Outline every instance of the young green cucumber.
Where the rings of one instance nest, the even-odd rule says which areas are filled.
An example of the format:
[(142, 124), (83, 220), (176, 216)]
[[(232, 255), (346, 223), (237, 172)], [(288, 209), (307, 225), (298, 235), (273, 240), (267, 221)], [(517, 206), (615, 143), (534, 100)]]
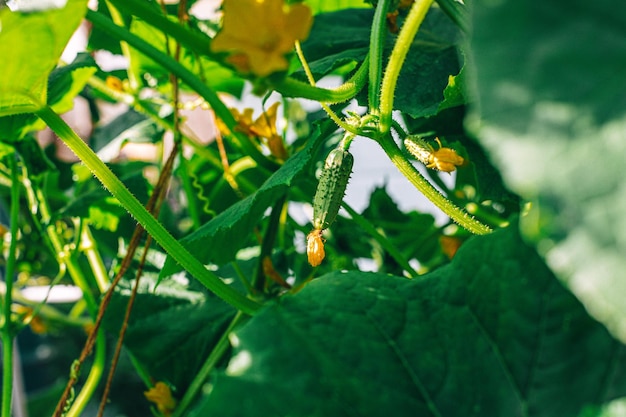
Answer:
[(316, 230), (320, 230), (327, 229), (334, 221), (338, 213), (352, 169), (354, 160), (353, 156), (346, 150), (342, 148), (336, 148), (330, 152), (327, 158), (319, 180), (313, 203), (314, 216), (313, 225)]

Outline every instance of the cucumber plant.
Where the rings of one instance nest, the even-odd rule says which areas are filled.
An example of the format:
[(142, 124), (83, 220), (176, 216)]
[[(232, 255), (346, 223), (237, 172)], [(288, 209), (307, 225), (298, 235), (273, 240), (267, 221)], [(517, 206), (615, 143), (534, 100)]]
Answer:
[[(390, 409), (399, 416), (615, 416), (624, 405), (626, 364), (622, 272), (625, 267), (623, 176), (617, 172), (625, 157), (621, 84), (624, 19), (608, 1), (437, 1), (225, 0), (213, 11), (197, 0), (106, 0), (89, 9), (87, 0), (59, 2), (0, 2), (0, 181), (3, 284), (0, 288), (0, 337), (3, 357), (0, 417), (7, 417), (22, 404), (14, 401), (16, 365), (16, 338), (58, 343), (58, 363), (38, 367), (54, 373), (55, 382), (25, 396), (30, 415), (72, 417), (110, 413), (138, 416), (388, 415)], [(415, 188), (398, 199), (384, 182), (376, 183), (363, 208), (343, 202), (357, 147), (367, 140), (382, 149), (381, 157)], [(63, 50), (82, 21), (87, 48), (67, 62), (60, 61)], [(76, 102), (84, 104), (86, 129), (79, 129), (66, 114)], [(80, 295), (67, 305), (53, 304), (56, 293), (70, 287)], [(113, 55), (123, 64), (114, 68), (101, 57)], [(75, 159), (63, 158), (63, 145), (73, 152)], [(44, 285), (48, 296), (31, 296)], [(313, 218), (298, 215), (312, 208)]]

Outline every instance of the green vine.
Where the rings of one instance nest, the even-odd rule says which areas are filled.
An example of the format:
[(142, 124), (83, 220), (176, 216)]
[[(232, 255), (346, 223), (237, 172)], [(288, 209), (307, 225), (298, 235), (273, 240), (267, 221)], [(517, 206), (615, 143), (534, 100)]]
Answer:
[(416, 0), (411, 9), (402, 27), (390, 56), (383, 78), (381, 86), (380, 101), (380, 131), (383, 135), (388, 132), (391, 126), (392, 115), (395, 90), (398, 78), (403, 65), (414, 38), (431, 5), (434, 0)]
[(235, 307), (248, 314), (253, 314), (259, 309), (260, 305), (244, 296), (221, 281), (219, 277), (205, 268), (203, 264), (187, 251), (145, 208), (130, 192), (120, 180), (54, 111), (46, 106), (36, 113), (65, 143), (80, 159), (111, 193), (142, 226), (166, 251), (174, 259), (179, 263), (192, 275), (216, 295)]

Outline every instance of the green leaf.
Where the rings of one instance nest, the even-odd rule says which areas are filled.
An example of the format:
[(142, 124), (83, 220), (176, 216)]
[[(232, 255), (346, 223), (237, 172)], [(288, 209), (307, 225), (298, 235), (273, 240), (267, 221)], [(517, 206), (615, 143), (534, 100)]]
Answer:
[(394, 108), (408, 114), (412, 117), (422, 117), (437, 114), (444, 99), (444, 92), (447, 88), (450, 76), (459, 74), (460, 68), (457, 45), (460, 41), (460, 32), (457, 26), (438, 8), (431, 8), (428, 13), (415, 38), (404, 63), (397, 83), (395, 95)]
[[(48, 77), (47, 90), (47, 104), (51, 106), (57, 113), (63, 113), (72, 109), (74, 98), (82, 91), (88, 80), (97, 71), (97, 65), (91, 56), (87, 54), (81, 53), (77, 57), (71, 64), (58, 67), (53, 70)], [(8, 116), (0, 117), (0, 129), (4, 137), (0, 139), (11, 142), (17, 141), (30, 131), (45, 129), (45, 123), (32, 114), (13, 114)]]
[(395, 416), (575, 416), (584, 406), (603, 403), (626, 392), (626, 348), (612, 338), (603, 326), (590, 318), (580, 303), (559, 283), (533, 249), (524, 244), (514, 227), (473, 238), (459, 250), (452, 263), (416, 281), (387, 275), (357, 272), (333, 273), (315, 280), (295, 296), (287, 296), (252, 319), (246, 326), (235, 333), (235, 352), (227, 369), (215, 375), (210, 392), (191, 415), (250, 416), (286, 415), (293, 416), (386, 416), (392, 409)]
[[(334, 129), (333, 124), (327, 122), (322, 128), (318, 127), (305, 148), (292, 157), (261, 186), (255, 193), (238, 202), (192, 233), (181, 240), (184, 246), (199, 259), (205, 262), (209, 261), (218, 264), (222, 264), (234, 259), (236, 252), (246, 244), (246, 238), (252, 233), (254, 226), (262, 217), (266, 209), (287, 193), (297, 176), (311, 164), (318, 148), (322, 142)], [(181, 269), (169, 256), (161, 275), (166, 276)]]
[[(124, 344), (133, 355), (148, 371), (150, 377), (157, 381), (166, 381), (176, 387), (180, 392), (184, 392), (216, 342), (235, 313), (235, 309), (211, 295), (190, 289), (174, 280), (164, 280), (156, 287), (156, 276), (144, 273), (129, 323)], [(123, 320), (130, 293), (129, 282), (122, 280), (109, 305), (103, 322), (105, 329), (117, 334)]]
[(304, 55), (314, 75), (318, 78), (331, 72), (335, 69), (349, 63), (363, 61), (369, 49), (369, 40), (373, 15), (373, 9), (353, 9), (341, 10), (330, 13), (324, 13), (316, 16), (308, 39), (302, 45)]
[(0, 54), (4, 63), (0, 68), (0, 116), (32, 112), (38, 109), (47, 102), (47, 84), (48, 76), (55, 66), (64, 48), (84, 16), (87, 4), (87, 0), (69, 0), (64, 8), (31, 13), (11, 12), (8, 8), (0, 9)]
[(615, 12), (615, 4), (607, 0), (587, 2), (581, 0), (548, 2), (538, 1), (518, 2), (510, 0), (498, 2), (475, 1), (472, 46), (479, 105), (474, 115), (475, 130), (499, 167), (510, 189), (532, 202), (532, 210), (522, 223), (525, 235), (536, 242), (549, 265), (582, 301), (593, 315), (607, 325), (621, 340), (626, 341), (626, 282), (623, 277), (626, 266), (626, 197), (623, 170), (626, 153), (626, 98), (622, 92), (621, 74), (626, 71), (623, 53), (626, 48), (626, 15)]
[[(459, 74), (458, 54), (456, 46), (460, 39), (459, 30), (441, 10), (433, 8), (428, 13), (413, 43), (399, 77), (396, 90), (395, 108), (414, 117), (430, 116), (437, 113), (440, 105), (444, 100), (444, 91), (448, 83), (449, 76)], [(369, 50), (370, 31), (374, 12), (372, 9), (349, 9), (317, 15), (309, 37), (302, 45), (303, 52), (316, 78), (323, 76), (344, 65), (355, 62), (362, 62)], [(396, 36), (388, 34), (383, 52), (387, 57), (391, 52)], [(366, 105), (367, 98), (363, 95), (358, 97), (361, 104)]]
[(155, 143), (162, 139), (163, 132), (163, 128), (152, 119), (145, 115), (131, 109), (121, 114), (104, 126), (98, 126), (93, 133), (91, 140), (92, 146), (100, 158), (104, 161), (111, 161), (118, 157), (123, 146), (128, 143)]
[(69, 111), (73, 108), (73, 99), (82, 91), (90, 77), (96, 73), (97, 69), (97, 65), (91, 55), (84, 53), (79, 53), (74, 61), (68, 65), (58, 67), (52, 71), (49, 77), (48, 84), (48, 98), (47, 103), (59, 114)]
[[(441, 252), (438, 239), (440, 235), (438, 228), (434, 226), (434, 217), (429, 214), (425, 214), (414, 211), (406, 213), (400, 211), (397, 204), (389, 195), (384, 187), (377, 187), (371, 193), (368, 207), (362, 212), (362, 216), (366, 219), (401, 252), (404, 258), (409, 260), (414, 259), (418, 260), (422, 266), (431, 265), (435, 261), (441, 261)], [(361, 257), (372, 258), (377, 262), (378, 272), (383, 272), (402, 275), (403, 268), (376, 242), (351, 222), (340, 221), (334, 224), (332, 230), (332, 238), (325, 245), (336, 246), (339, 253), (344, 253), (348, 250), (352, 250), (346, 256), (357, 258)], [(355, 233), (360, 237), (355, 239)]]
[(457, 76), (449, 75), (448, 83), (443, 92), (444, 100), (439, 104), (438, 111), (457, 106), (465, 105), (466, 101), (465, 93), (466, 87), (466, 78), (465, 67), (463, 67)]

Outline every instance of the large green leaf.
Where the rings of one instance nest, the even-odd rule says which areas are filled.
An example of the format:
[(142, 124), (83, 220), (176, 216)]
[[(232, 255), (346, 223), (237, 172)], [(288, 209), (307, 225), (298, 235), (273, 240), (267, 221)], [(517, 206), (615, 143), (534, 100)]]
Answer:
[(607, 325), (621, 340), (626, 341), (626, 282), (623, 277), (626, 266), (626, 183), (622, 172), (626, 158), (626, 97), (623, 93), (622, 74), (626, 73), (626, 14), (617, 12), (615, 3), (607, 0), (588, 2), (582, 0), (545, 2), (538, 0), (522, 2), (509, 0), (497, 2), (476, 1), (471, 48), (474, 56), (479, 105), (475, 115), (475, 131), (489, 149), (511, 189), (532, 202), (533, 209), (522, 223), (525, 235), (535, 241), (553, 270), (585, 304), (592, 314)]
[(613, 338), (602, 325), (590, 318), (576, 298), (563, 288), (533, 249), (524, 244), (514, 227), (485, 236), (473, 238), (460, 249), (451, 264), (414, 281), (388, 275), (354, 272), (329, 274), (314, 281), (297, 295), (284, 298), (255, 317), (236, 334), (234, 356), (226, 371), (215, 375), (211, 391), (193, 415), (248, 416), (286, 415), (295, 416), (387, 416), (392, 409), (395, 416), (547, 416), (576, 416), (584, 406), (603, 403), (626, 392), (626, 348)]
[(6, 8), (0, 9), (0, 54), (2, 61), (0, 68), (0, 116), (31, 112), (36, 110), (46, 103), (48, 76), (55, 66), (64, 48), (85, 14), (87, 5), (87, 0), (69, 0), (64, 8), (30, 13), (13, 12)]

